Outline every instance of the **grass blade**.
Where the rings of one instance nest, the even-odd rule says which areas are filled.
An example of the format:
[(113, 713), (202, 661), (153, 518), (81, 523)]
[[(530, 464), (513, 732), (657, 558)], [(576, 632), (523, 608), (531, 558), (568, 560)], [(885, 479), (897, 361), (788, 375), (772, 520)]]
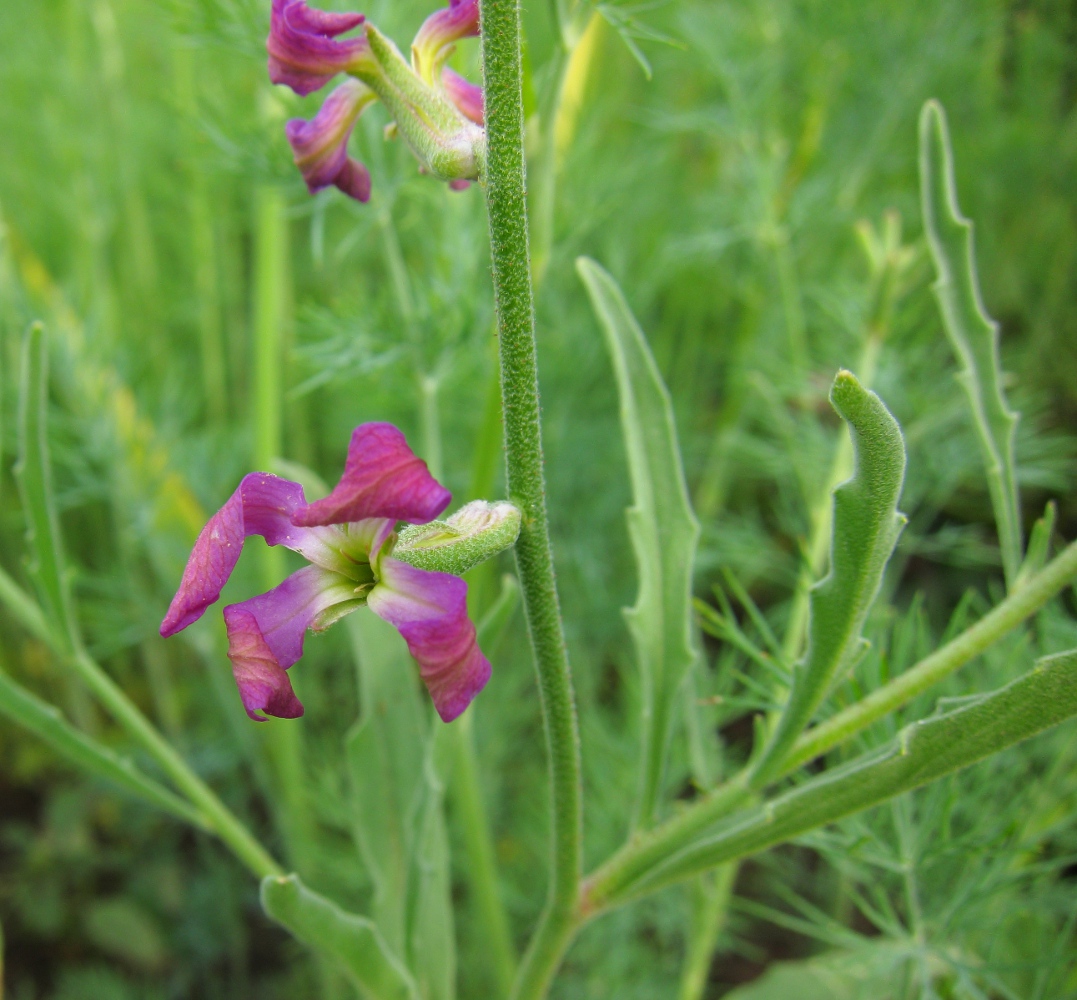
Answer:
[(721, 864), (765, 849), (948, 775), (1077, 715), (1077, 649), (1040, 659), (1033, 670), (998, 690), (948, 712), (908, 725), (891, 744), (824, 774), (771, 801), (715, 835), (682, 850), (634, 885), (629, 894), (635, 897)]
[(636, 649), (643, 681), (645, 730), (640, 792), (636, 812), (637, 825), (649, 825), (656, 816), (677, 692), (698, 654), (693, 638), (691, 584), (699, 527), (688, 497), (670, 397), (645, 338), (614, 279), (592, 259), (579, 258), (576, 265), (606, 337), (618, 387), (622, 428), (633, 492), (633, 505), (627, 512), (629, 532), (636, 558), (639, 577), (638, 601), (625, 613)]
[(1009, 409), (1003, 391), (998, 345), (999, 326), (986, 312), (979, 287), (974, 251), (973, 223), (961, 215), (957, 197), (952, 149), (944, 111), (936, 100), (926, 102), (920, 117), (920, 171), (923, 224), (938, 274), (934, 289), (942, 315), (944, 327), (963, 368), (959, 378), (965, 390), (980, 443), (996, 521), (1007, 587), (1013, 588), (1021, 566), (1023, 546), (1015, 463), (1015, 437), (1018, 415)]
[(209, 828), (201, 814), (187, 803), (145, 775), (129, 761), (77, 730), (65, 720), (59, 710), (21, 686), (5, 673), (0, 670), (0, 714), (42, 739), (59, 755), (79, 768), (101, 777), (185, 821), (203, 829)]
[(863, 646), (861, 630), (882, 581), (883, 574), (906, 519), (896, 510), (904, 479), (905, 453), (900, 427), (876, 394), (863, 388), (852, 374), (844, 370), (837, 374), (831, 392), (831, 403), (848, 425), (855, 452), (853, 477), (835, 490), (829, 574), (811, 589), (808, 652), (795, 670), (791, 693), (773, 734), (753, 770), (752, 784), (761, 788), (780, 771), (784, 757), (812, 717), (836, 678), (851, 664)]
[(15, 469), (27, 525), (27, 540), (31, 555), (28, 568), (49, 624), (63, 637), (65, 648), (72, 652), (81, 647), (71, 603), (69, 581), (65, 570), (60, 530), (54, 503), (47, 435), (48, 373), (47, 338), (42, 324), (34, 323), (28, 329), (23, 342), (21, 364), (18, 425), (19, 431), (19, 457)]
[(365, 996), (378, 1000), (418, 1000), (419, 994), (411, 977), (399, 960), (390, 950), (373, 922), (363, 917), (345, 912), (331, 901), (307, 888), (296, 874), (285, 876), (268, 876), (261, 882), (261, 900), (264, 911), (309, 947), (336, 958)]

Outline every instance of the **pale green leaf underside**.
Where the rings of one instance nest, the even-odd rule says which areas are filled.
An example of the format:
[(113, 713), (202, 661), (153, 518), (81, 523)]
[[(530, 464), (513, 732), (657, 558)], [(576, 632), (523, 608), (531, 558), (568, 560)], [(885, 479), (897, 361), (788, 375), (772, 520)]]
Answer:
[(626, 614), (643, 678), (646, 724), (643, 773), (638, 817), (644, 824), (654, 818), (678, 689), (697, 656), (692, 631), (691, 584), (699, 527), (688, 498), (671, 401), (643, 333), (613, 278), (593, 260), (579, 257), (576, 268), (587, 289), (606, 338), (619, 392), (621, 421), (634, 503), (626, 515), (639, 575), (637, 603)]
[(820, 776), (750, 812), (719, 833), (680, 851), (633, 888), (632, 895), (651, 891), (730, 860), (752, 854), (862, 810), (961, 769), (1077, 715), (1077, 649), (1040, 659), (1034, 669), (1001, 689), (906, 727), (890, 744)]
[(337, 959), (366, 997), (376, 1000), (418, 1000), (419, 994), (408, 972), (390, 950), (374, 923), (363, 917), (345, 912), (331, 901), (307, 888), (296, 874), (284, 877), (268, 876), (261, 883), (261, 900), (264, 911), (306, 945)]
[(905, 448), (899, 425), (876, 394), (862, 387), (853, 374), (843, 370), (835, 377), (830, 397), (833, 406), (846, 423), (854, 445), (854, 470), (852, 478), (835, 488), (829, 574), (811, 589), (807, 654), (795, 669), (792, 689), (773, 736), (754, 769), (752, 784), (761, 788), (779, 772), (786, 753), (810, 721), (837, 677), (850, 666), (862, 647), (861, 631), (906, 518), (897, 511), (905, 469)]
[(920, 116), (920, 175), (923, 224), (937, 272), (934, 289), (948, 336), (962, 366), (960, 381), (965, 389), (981, 448), (996, 521), (1007, 584), (1013, 588), (1022, 560), (1022, 535), (1015, 465), (1015, 434), (1018, 415), (1009, 409), (1002, 388), (998, 326), (987, 313), (980, 293), (974, 251), (973, 223), (961, 215), (957, 197), (952, 150), (944, 112), (938, 101), (927, 101)]

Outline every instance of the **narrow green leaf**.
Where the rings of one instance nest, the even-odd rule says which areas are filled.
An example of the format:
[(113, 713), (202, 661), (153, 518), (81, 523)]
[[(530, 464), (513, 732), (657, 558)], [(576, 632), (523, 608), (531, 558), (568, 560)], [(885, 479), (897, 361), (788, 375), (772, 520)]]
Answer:
[[(509, 997), (518, 962), (502, 897), (496, 855), (484, 798), (480, 766), (472, 729), (475, 709), (474, 705), (458, 720), (439, 731), (447, 737), (453, 754), (451, 779), (452, 811), (463, 842), (466, 862), (464, 869), (469, 898), (475, 914), (477, 930), (484, 943), (481, 958), (499, 995)], [(512, 575), (504, 574), (500, 594), (477, 627), (479, 645), (489, 657), (493, 658), (519, 602), (519, 585)]]
[(1018, 415), (1009, 409), (1002, 388), (998, 324), (989, 317), (980, 294), (974, 251), (973, 223), (961, 215), (957, 197), (952, 150), (944, 112), (938, 101), (929, 100), (920, 115), (920, 175), (923, 224), (938, 275), (934, 288), (948, 337), (963, 368), (959, 378), (965, 390), (980, 443), (995, 516), (1007, 586), (1013, 588), (1022, 560), (1022, 535), (1019, 498), (1015, 468), (1015, 435)]
[(885, 569), (906, 519), (897, 510), (905, 468), (904, 444), (899, 425), (876, 394), (863, 388), (852, 373), (840, 371), (833, 382), (830, 401), (849, 428), (854, 448), (854, 475), (834, 491), (829, 574), (811, 589), (808, 649), (794, 672), (792, 689), (772, 737), (753, 769), (752, 786), (761, 788), (781, 770), (782, 760), (811, 719), (837, 677), (850, 666), (863, 647), (862, 627), (880, 586)]
[(1077, 649), (1040, 659), (1033, 670), (1006, 686), (951, 711), (940, 713), (906, 727), (890, 744), (820, 776), (750, 812), (716, 834), (683, 849), (634, 884), (626, 896), (636, 897), (728, 861), (753, 854), (952, 773), (1077, 715)]
[(28, 569), (51, 627), (64, 637), (65, 646), (70, 652), (79, 648), (80, 642), (71, 603), (69, 583), (65, 569), (60, 530), (54, 503), (47, 435), (48, 369), (47, 341), (43, 325), (35, 322), (30, 326), (23, 341), (20, 379), (19, 412), (19, 456), (15, 470), (27, 525), (27, 540), (31, 555)]
[(454, 994), (455, 972), (454, 924), (452, 919), (449, 855), (443, 817), (443, 779), (436, 766), (446, 755), (434, 737), (445, 727), (431, 722), (432, 714), (419, 689), (415, 667), (398, 632), (374, 616), (366, 613), (353, 616), (351, 627), (359, 663), (362, 718), (347, 740), (347, 756), (352, 782), (356, 838), (375, 887), (374, 914), (378, 928), (394, 951), (402, 956), (417, 978), (420, 995), (426, 1000), (450, 1000)]
[(0, 713), (40, 738), (62, 757), (79, 768), (107, 779), (121, 788), (198, 827), (208, 829), (206, 821), (196, 809), (145, 775), (130, 762), (76, 729), (65, 720), (59, 710), (24, 688), (0, 670)]
[(285, 876), (268, 876), (261, 882), (261, 902), (265, 913), (289, 930), (297, 939), (314, 949), (337, 959), (365, 996), (371, 1000), (418, 1000), (419, 994), (409, 973), (388, 946), (374, 923), (363, 917), (345, 912), (332, 902), (303, 885), (297, 874)]
[(671, 401), (643, 333), (613, 278), (593, 260), (579, 257), (576, 266), (604, 332), (617, 381), (622, 429), (632, 486), (633, 505), (626, 514), (640, 581), (637, 602), (625, 615), (636, 649), (643, 682), (644, 712), (644, 753), (636, 822), (648, 826), (656, 816), (677, 693), (697, 655), (692, 626), (691, 584), (699, 527), (688, 498)]
[(452, 1000), (455, 996), (456, 965), (449, 847), (443, 807), (445, 778), (439, 771), (438, 762), (448, 757), (451, 749), (447, 746), (448, 726), (438, 725), (427, 743), (428, 752), (424, 763), (420, 796), (414, 828), (408, 884), (411, 897), (408, 918), (408, 956), (422, 997), (426, 1000)]
[(1052, 500), (1047, 503), (1043, 516), (1036, 520), (1031, 533), (1027, 550), (1013, 589), (1020, 589), (1041, 571), (1046, 563), (1057, 516), (1057, 503)]

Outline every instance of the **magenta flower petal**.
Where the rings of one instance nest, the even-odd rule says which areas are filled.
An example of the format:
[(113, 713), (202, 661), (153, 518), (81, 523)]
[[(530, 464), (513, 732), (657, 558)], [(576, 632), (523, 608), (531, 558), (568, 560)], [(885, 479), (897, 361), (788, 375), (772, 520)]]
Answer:
[(372, 58), (365, 35), (341, 41), (335, 40), (337, 36), (362, 24), (364, 16), (356, 13), (330, 13), (308, 7), (304, 0), (273, 0), (270, 31), (267, 42), (269, 76), (273, 83), (289, 85), (300, 97), (318, 90), (340, 72), (350, 70)]
[(255, 534), (262, 535), (269, 545), (282, 545), (302, 553), (311, 560), (331, 567), (342, 558), (332, 550), (330, 532), (296, 527), (291, 516), (306, 505), (303, 488), (299, 484), (265, 473), (252, 473), (247, 475), (227, 502), (208, 522), (197, 539), (184, 571), (180, 585), (159, 630), (162, 636), (171, 636), (198, 620), (207, 608), (216, 601), (239, 559), (244, 539)]
[(399, 629), (420, 669), (420, 674), (443, 721), (450, 722), (462, 713), (488, 681), (491, 673), (490, 663), (478, 648), (475, 628), (467, 614), (467, 584), (460, 578), (449, 574), (422, 570), (385, 556), (380, 562), (381, 579), (367, 597), (368, 605), (373, 612)]
[(245, 709), (252, 719), (262, 721), (257, 711), (284, 718), (298, 717), (304, 711), (293, 692), (285, 671), (301, 658), (306, 629), (322, 627), (325, 619), (337, 620), (331, 609), (346, 602), (355, 602), (351, 607), (358, 607), (353, 581), (315, 566), (308, 566), (291, 575), (271, 591), (223, 609), (229, 637), (229, 655)]
[(305, 526), (338, 524), (374, 518), (382, 518), (419, 524), (430, 521), (445, 509), (452, 495), (433, 478), (424, 462), (411, 451), (402, 432), (389, 423), (365, 423), (353, 431), (343, 477), (328, 496), (296, 512), (293, 523)]
[(439, 65), (450, 53), (446, 51), (453, 42), (466, 37), (477, 37), (480, 32), (479, 0), (450, 0), (449, 6), (433, 13), (426, 19), (412, 42), (413, 62), (418, 73), (432, 86), (435, 82), (434, 76)]
[(333, 185), (362, 202), (369, 200), (371, 183), (367, 168), (347, 155), (347, 144), (359, 114), (374, 98), (373, 92), (358, 80), (350, 79), (332, 91), (313, 120), (293, 119), (288, 121), (285, 128), (288, 141), (292, 148), (294, 161), (312, 194)]
[(484, 122), (484, 108), (482, 88), (470, 82), (448, 67), (443, 67), (441, 74), (442, 85), (447, 96), (463, 115), (476, 124), (482, 126)]
[(304, 714), (304, 708), (296, 696), (286, 672), (277, 662), (262, 635), (255, 617), (237, 606), (231, 606), (224, 611), (229, 641), (228, 656), (233, 666), (233, 672), (245, 710), (252, 720), (260, 722), (267, 720), (260, 712), (279, 718), (298, 718)]

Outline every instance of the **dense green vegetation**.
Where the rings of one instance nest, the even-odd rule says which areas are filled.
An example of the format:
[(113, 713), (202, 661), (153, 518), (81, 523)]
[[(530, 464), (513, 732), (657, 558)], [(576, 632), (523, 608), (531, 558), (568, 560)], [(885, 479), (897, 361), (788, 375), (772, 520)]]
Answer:
[[(904, 528), (864, 631), (872, 645), (838, 681), (827, 715), (904, 671), (1001, 601), (1007, 591), (980, 446), (930, 285), (935, 275), (920, 219), (917, 123), (923, 101), (937, 97), (948, 111), (962, 211), (974, 221), (983, 298), (1000, 325), (1005, 393), (1020, 417), (1015, 451), (1026, 538), (1050, 499), (1057, 504), (1053, 552), (1077, 533), (1077, 380), (1077, 4), (1059, 1), (680, 0), (640, 5), (612, 2), (572, 13), (575, 48), (559, 46), (551, 5), (526, 5), (525, 93), (540, 374), (553, 541), (579, 705), (586, 790), (585, 867), (591, 871), (624, 841), (636, 797), (641, 686), (622, 609), (636, 599), (636, 564), (622, 511), (632, 500), (614, 373), (576, 258), (590, 256), (614, 276), (648, 340), (671, 395), (690, 498), (702, 528), (693, 578), (707, 661), (694, 677), (704, 733), (675, 724), (662, 805), (695, 797), (707, 770), (743, 763), (752, 747), (752, 714), (775, 707), (786, 685), (769, 632), (798, 654), (806, 625), (789, 628), (815, 523), (828, 509), (833, 459), (846, 432), (827, 400), (835, 370), (848, 367), (876, 389), (905, 432)], [(197, 531), (252, 467), (315, 483), (338, 477), (351, 429), (366, 419), (396, 422), (458, 500), (503, 495), (488, 227), (479, 187), (456, 193), (418, 173), (377, 107), (362, 118), (353, 143), (375, 182), (369, 205), (306, 192), (283, 137), (283, 121), (319, 106), (267, 83), (264, 50), (269, 0), (41, 0), (0, 9), (0, 566), (28, 590), (42, 577), (28, 566), (26, 482), (13, 472), (20, 450), (20, 354), (30, 322), (42, 320), (50, 365), (45, 415), (56, 511), (69, 571), (73, 628), (87, 649), (276, 857), (342, 906), (370, 913), (374, 874), (357, 849), (344, 743), (362, 715), (353, 648), (380, 642), (367, 617), (312, 639), (292, 676), (308, 712), (301, 722), (248, 723), (234, 690), (218, 614), (168, 643), (156, 634)], [(1072, 722), (956, 775), (742, 863), (726, 921), (709, 936), (692, 933), (722, 885), (696, 880), (613, 912), (583, 929), (550, 995), (624, 1000), (676, 995), (686, 952), (702, 941), (703, 996), (1055, 998), (1077, 996), (1077, 744)], [(0, 721), (0, 903), (7, 995), (17, 1000), (352, 997), (350, 985), (262, 914), (256, 881), (217, 840), (73, 767), (6, 718)], [(514, 950), (522, 949), (544, 899), (548, 836), (542, 726), (525, 626), (518, 612), (490, 643), (494, 677), (469, 714)], [(1042, 656), (1077, 645), (1071, 590), (944, 683), (832, 755), (836, 761), (881, 744), (946, 699), (1001, 688)], [(0, 669), (150, 775), (161, 773), (44, 642), (0, 610)], [(453, 776), (444, 771), (460, 998), (497, 996), (503, 970), (489, 939)], [(224, 598), (249, 597), (293, 557), (252, 544)], [(379, 0), (365, 13), (394, 38), (409, 39), (431, 6)], [(471, 576), (476, 619), (496, 602), (506, 554)], [(478, 43), (466, 42), (456, 58), (478, 80)]]

